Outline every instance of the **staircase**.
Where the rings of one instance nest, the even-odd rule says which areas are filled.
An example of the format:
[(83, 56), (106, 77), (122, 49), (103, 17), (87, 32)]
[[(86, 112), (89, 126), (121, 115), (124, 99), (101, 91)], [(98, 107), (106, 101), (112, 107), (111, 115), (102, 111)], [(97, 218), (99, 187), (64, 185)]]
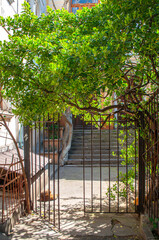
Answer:
[[(120, 148), (118, 143), (117, 142), (117, 131), (115, 130), (103, 130), (93, 129), (92, 130), (88, 128), (83, 131), (82, 129), (78, 128), (76, 128), (73, 133), (72, 145), (70, 150), (69, 153), (67, 165), (82, 165), (84, 164), (90, 166), (93, 162), (93, 166), (97, 165), (98, 166), (99, 166), (101, 162), (102, 165), (114, 165), (116, 166), (121, 163), (122, 160), (120, 156)], [(84, 162), (83, 160), (83, 153), (84, 155)], [(84, 139), (84, 144), (83, 142)]]

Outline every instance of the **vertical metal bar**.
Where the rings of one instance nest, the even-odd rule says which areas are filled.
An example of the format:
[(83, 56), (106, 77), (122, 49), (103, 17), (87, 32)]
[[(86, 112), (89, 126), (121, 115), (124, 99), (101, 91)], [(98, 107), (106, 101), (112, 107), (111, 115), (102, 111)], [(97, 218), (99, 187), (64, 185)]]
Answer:
[(59, 157), (60, 151), (60, 144), (59, 139), (60, 133), (59, 135), (60, 127), (60, 118), (58, 113), (58, 227), (60, 230), (60, 164), (59, 159), (60, 161)]
[[(18, 185), (18, 205), (20, 202), (20, 179), (21, 178), (17, 179)], [(16, 166), (17, 170), (18, 175), (19, 175), (18, 164), (16, 164), (17, 168)], [(19, 159), (15, 160), (18, 161), (18, 160)]]
[[(40, 173), (39, 182), (39, 191), (41, 196), (41, 169), (42, 171), (41, 166), (41, 147), (40, 149), (41, 143), (41, 130), (40, 121), (40, 117), (39, 120), (39, 169)], [(40, 202), (40, 217), (41, 215), (41, 200)]]
[(136, 196), (137, 198), (136, 193), (136, 189), (137, 191), (136, 184), (136, 175), (137, 173), (136, 168), (137, 164), (136, 157), (137, 153), (136, 155), (137, 142), (136, 139), (137, 141), (136, 130), (136, 120), (134, 124), (135, 124), (135, 131), (134, 129), (135, 132), (134, 133), (135, 137), (134, 135), (135, 139), (135, 213), (137, 210), (137, 206), (136, 199), (137, 201)]
[[(36, 157), (37, 153), (37, 148), (36, 143), (37, 145), (36, 138), (36, 129), (37, 131), (36, 126), (36, 121), (35, 124), (35, 130), (34, 128), (35, 134), (35, 171), (32, 171), (34, 172), (32, 173), (34, 177), (34, 173), (36, 177), (37, 169), (37, 155)], [(37, 186), (36, 179), (35, 177), (35, 210), (37, 213), (37, 193), (36, 195), (37, 192), (37, 188), (36, 190)]]
[(50, 127), (52, 123), (51, 124), (50, 118), (48, 113), (48, 185), (49, 199), (49, 206), (48, 210), (49, 214), (48, 212), (49, 216), (49, 223), (50, 221), (50, 194), (51, 196), (50, 191)]
[[(154, 198), (155, 198), (155, 180), (153, 176), (155, 175), (155, 145), (154, 147), (155, 139), (155, 128), (153, 132), (152, 130), (152, 140), (151, 144), (152, 158), (151, 157), (152, 165), (152, 177), (151, 175), (152, 181), (152, 195), (154, 195)], [(152, 108), (152, 113), (151, 115), (153, 119), (154, 117), (154, 121), (152, 120), (154, 123), (155, 126), (155, 117), (154, 110), (155, 112), (154, 105), (154, 100), (155, 98), (153, 93), (153, 98), (151, 102)], [(152, 211), (151, 209), (153, 217), (155, 220), (155, 199), (153, 199), (151, 199), (152, 207)]]
[(109, 212), (111, 212), (111, 203), (110, 190), (111, 187), (110, 182), (110, 166), (111, 168), (110, 163), (111, 165), (110, 158), (110, 116), (109, 119)]
[[(14, 193), (13, 188), (14, 190), (14, 182), (13, 182), (11, 190), (11, 203), (14, 209), (14, 204), (13, 199)], [(16, 170), (14, 170), (14, 166), (16, 165), (12, 166), (11, 173), (11, 179), (14, 179), (14, 174), (15, 176), (15, 180), (16, 178)], [(14, 164), (14, 160), (13, 158), (13, 162)]]
[(154, 183), (154, 219), (156, 218), (157, 214), (157, 205), (158, 199), (157, 200), (158, 193), (157, 195), (158, 189), (156, 189), (157, 177), (157, 139), (158, 141), (157, 136), (157, 120), (156, 122), (157, 118), (156, 102), (156, 93), (154, 93), (154, 104), (153, 102), (154, 108), (154, 120), (155, 124), (154, 135), (154, 161), (153, 159), (154, 165), (155, 176)]
[[(53, 137), (53, 195), (55, 199), (55, 140), (54, 141), (55, 137), (55, 117), (53, 113), (53, 127), (52, 131)], [(53, 202), (53, 222), (54, 226), (56, 226), (55, 215), (56, 208), (55, 204), (55, 200)]]
[(157, 90), (157, 95), (156, 99), (157, 103), (156, 113), (157, 117), (156, 115), (157, 129), (157, 144), (156, 142), (157, 146), (157, 216), (156, 216), (158, 219), (159, 215), (159, 200), (158, 202), (159, 196), (159, 189), (158, 191), (159, 187), (159, 141), (158, 143), (159, 139), (158, 141), (159, 129), (159, 125), (158, 127), (159, 121), (158, 116), (159, 112), (158, 97), (159, 90)]
[(44, 179), (43, 181), (44, 185), (44, 219), (45, 217), (45, 169), (46, 171), (45, 162), (45, 140), (44, 142), (45, 138), (45, 126), (46, 124), (44, 116), (43, 118), (43, 160), (44, 174), (43, 173)]
[[(14, 183), (17, 183), (17, 193), (16, 202), (19, 203), (18, 199), (19, 201), (19, 180), (18, 179), (14, 181), (16, 182)], [(12, 169), (15, 168), (15, 173), (16, 171), (18, 176), (18, 168), (17, 163), (14, 168), (12, 165)], [(14, 160), (13, 158), (13, 162), (14, 164)]]
[(119, 185), (119, 127), (118, 116), (118, 112), (117, 115), (117, 183), (118, 181), (117, 186), (117, 190), (118, 188), (117, 193), (117, 212), (119, 212), (119, 190), (120, 192)]
[[(151, 182), (150, 173), (151, 165), (150, 158), (151, 158), (150, 154), (150, 150), (148, 150), (148, 157), (149, 158), (148, 165), (149, 174), (148, 177), (149, 181), (148, 179), (149, 183), (149, 187), (148, 191), (150, 194), (150, 186)], [(150, 148), (151, 137), (150, 124), (150, 117), (149, 119), (149, 138), (148, 145), (148, 149)], [(150, 199), (148, 199), (148, 214), (150, 218), (150, 208), (151, 202), (150, 204)], [(149, 101), (148, 109), (150, 114), (152, 113), (150, 113), (151, 111), (151, 106)]]
[[(33, 179), (33, 130), (31, 127), (30, 132), (30, 136), (31, 134), (30, 138), (31, 152), (30, 154), (31, 158), (31, 175)], [(31, 190), (32, 194), (32, 207), (34, 210), (34, 202), (35, 204), (34, 197), (35, 197), (34, 190), (34, 183), (32, 183), (31, 188), (32, 192)]]
[(83, 198), (84, 210), (84, 214), (86, 212), (85, 197), (85, 148), (84, 133), (84, 113), (83, 115), (83, 123), (82, 121), (83, 129)]
[(8, 210), (9, 208), (9, 215), (11, 215), (11, 211), (10, 200), (9, 189), (9, 185), (7, 185), (8, 199), (8, 203), (9, 207), (7, 208), (7, 219), (8, 217)]
[(91, 116), (91, 212), (93, 212), (93, 151), (92, 146), (93, 148), (92, 144), (93, 146), (93, 138), (92, 134), (93, 130), (92, 132), (93, 128), (92, 115)]
[(31, 184), (30, 179), (30, 137), (29, 130), (29, 126), (24, 126), (24, 155), (25, 171), (28, 183), (29, 193), (29, 199), (30, 197), (30, 182)]
[(126, 212), (128, 212), (128, 154), (127, 152), (128, 148), (128, 131), (127, 126), (128, 128), (127, 123), (127, 114), (126, 117)]
[(100, 117), (100, 212), (102, 212), (102, 161), (101, 146), (101, 125), (102, 127), (101, 118), (101, 114)]
[(3, 223), (5, 218), (4, 214), (5, 202), (5, 186), (3, 186), (3, 190), (2, 201), (2, 223)]
[(139, 203), (138, 210), (141, 214), (142, 213), (144, 212), (144, 208), (145, 192), (145, 161), (144, 163), (143, 155), (145, 151), (145, 142), (142, 136), (141, 135), (141, 130), (142, 129), (146, 128), (145, 127), (144, 121), (144, 117), (142, 112), (140, 112), (139, 115), (140, 119), (139, 119), (141, 127), (139, 130), (139, 148), (138, 146), (139, 150)]

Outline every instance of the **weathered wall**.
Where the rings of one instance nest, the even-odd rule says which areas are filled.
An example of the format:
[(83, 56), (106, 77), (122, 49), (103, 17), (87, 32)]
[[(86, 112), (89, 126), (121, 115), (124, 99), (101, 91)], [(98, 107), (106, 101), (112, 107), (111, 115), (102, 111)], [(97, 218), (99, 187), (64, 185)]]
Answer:
[[(18, 14), (21, 12), (22, 8), (22, 2), (23, 4), (24, 0), (14, 0), (12, 3), (12, 0), (0, 0), (0, 15), (4, 17), (11, 16), (13, 16), (18, 13)], [(18, 141), (19, 137), (19, 125), (18, 118), (17, 118), (12, 114), (11, 113), (11, 105), (8, 101), (4, 100), (3, 101), (2, 109), (0, 109), (0, 112), (5, 114), (4, 115), (10, 116), (7, 118), (7, 122), (9, 127), (17, 141)], [(9, 149), (13, 149), (14, 147), (12, 140), (11, 140), (9, 135), (5, 129), (1, 124), (0, 126), (0, 152), (2, 151), (6, 151)], [(8, 34), (1, 26), (0, 28), (0, 39), (1, 41), (8, 40)]]
[(60, 9), (65, 8), (63, 9), (69, 10), (70, 1), (72, 0), (46, 0), (47, 5), (51, 7), (53, 9)]

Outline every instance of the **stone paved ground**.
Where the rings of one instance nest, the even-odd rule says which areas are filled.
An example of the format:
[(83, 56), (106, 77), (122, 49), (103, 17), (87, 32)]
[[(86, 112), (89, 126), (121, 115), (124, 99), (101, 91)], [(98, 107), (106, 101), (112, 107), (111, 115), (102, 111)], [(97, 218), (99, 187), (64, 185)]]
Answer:
[[(61, 232), (58, 231), (44, 219), (40, 219), (38, 214), (33, 213), (28, 216), (21, 218), (19, 223), (15, 226), (11, 235), (7, 237), (0, 235), (0, 240), (20, 240), (24, 239), (41, 240), (52, 240), (50, 239), (71, 240), (73, 239), (82, 240), (139, 240), (139, 220), (138, 215), (134, 214), (119, 214), (113, 213), (109, 214), (105, 213), (88, 213), (84, 214), (83, 209), (83, 198), (82, 191), (83, 187), (82, 176), (82, 168), (77, 167), (64, 167), (60, 169), (60, 202)], [(99, 190), (99, 181), (96, 180), (94, 183), (94, 193), (98, 194)], [(86, 196), (86, 203), (89, 207), (90, 201), (88, 196)], [(107, 180), (105, 177), (103, 180), (103, 186), (105, 186)], [(87, 180), (91, 177), (89, 176), (89, 170), (86, 177)], [(89, 183), (87, 187), (88, 193), (90, 188)], [(46, 203), (46, 213), (48, 208)], [(95, 204), (99, 205), (98, 200)], [(57, 207), (57, 199), (55, 202)], [(103, 204), (107, 205), (105, 201)], [(96, 194), (94, 197), (98, 197)], [(97, 171), (98, 169), (93, 170)]]
[[(95, 217), (93, 217), (87, 222), (86, 227), (84, 232), (82, 231), (82, 227), (80, 224), (77, 229), (73, 226), (72, 231), (61, 231), (61, 233), (55, 229), (52, 225), (48, 224), (44, 219), (40, 219), (38, 215), (33, 213), (32, 215), (21, 218), (19, 223), (14, 227), (13, 232), (10, 236), (6, 236), (2, 234), (0, 236), (0, 240), (18, 240), (25, 239), (30, 240), (28, 239), (37, 240), (52, 240), (50, 239), (59, 240), (80, 240), (78, 239), (85, 240), (138, 240), (140, 239), (136, 234), (134, 227), (136, 228), (135, 221), (136, 223), (136, 217), (131, 216), (124, 218), (124, 216), (121, 217), (116, 215), (116, 217), (120, 222), (115, 225), (112, 231), (110, 230), (111, 226), (111, 221), (112, 217), (106, 215), (99, 219)], [(130, 223), (126, 225), (123, 225), (126, 221)], [(88, 220), (86, 216), (85, 218), (86, 222)], [(128, 226), (132, 223), (131, 227)]]

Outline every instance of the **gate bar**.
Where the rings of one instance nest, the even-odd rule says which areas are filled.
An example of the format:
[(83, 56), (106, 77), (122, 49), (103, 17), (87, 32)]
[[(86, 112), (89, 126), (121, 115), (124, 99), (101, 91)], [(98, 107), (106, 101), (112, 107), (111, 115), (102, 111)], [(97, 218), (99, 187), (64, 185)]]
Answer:
[(27, 125), (28, 126), (24, 126), (24, 155), (25, 171), (28, 183), (29, 193), (29, 197), (31, 202), (30, 193), (31, 180), (30, 171), (30, 137), (29, 126)]
[[(140, 133), (140, 128), (139, 130), (139, 155), (138, 153), (139, 159), (139, 202), (138, 209), (139, 213), (144, 213), (144, 209), (145, 193), (145, 163), (143, 157), (143, 155), (145, 151), (145, 142), (143, 138)], [(142, 112), (139, 112), (139, 123), (141, 124), (141, 128), (144, 129), (145, 129), (144, 117)]]

